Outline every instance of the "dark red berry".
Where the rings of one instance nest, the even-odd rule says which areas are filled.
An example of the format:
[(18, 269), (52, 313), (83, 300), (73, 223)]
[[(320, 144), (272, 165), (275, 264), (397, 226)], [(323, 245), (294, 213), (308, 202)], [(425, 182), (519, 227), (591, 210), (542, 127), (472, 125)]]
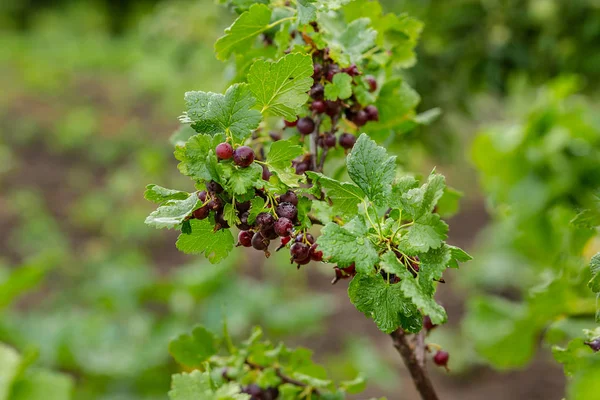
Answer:
[(305, 241), (312, 245), (315, 241), (313, 235), (309, 233), (301, 234), (303, 233), (299, 234), (298, 234), (295, 239), (295, 242), (303, 242)]
[(272, 174), (268, 168), (263, 164), (261, 164), (262, 170), (262, 179), (268, 182)]
[(292, 262), (297, 262), (305, 260), (310, 257), (309, 256), (309, 252), (310, 248), (307, 244), (300, 242), (295, 242), (290, 248), (290, 253), (292, 257)]
[(319, 79), (322, 73), (323, 69), (322, 65), (318, 63), (314, 63), (313, 68), (313, 73), (312, 77), (316, 79)]
[(585, 344), (589, 346), (594, 352), (596, 352), (600, 351), (600, 338), (598, 338), (591, 341), (585, 342)]
[(214, 181), (211, 181), (206, 184), (207, 191), (212, 194), (218, 194), (222, 192), (223, 191), (223, 187), (221, 185)]
[(328, 116), (333, 117), (339, 114), (341, 110), (341, 103), (337, 101), (326, 101), (326, 104), (327, 108), (325, 112)]
[(250, 147), (246, 146), (241, 146), (234, 151), (233, 158), (235, 164), (241, 167), (247, 167), (252, 164), (255, 158), (255, 153)]
[(226, 160), (232, 158), (233, 156), (233, 148), (230, 143), (223, 142), (216, 146), (215, 152), (217, 157), (222, 160)]
[(427, 314), (424, 318), (423, 323), (423, 327), (428, 331), (430, 331), (436, 327), (438, 325), (433, 324), (430, 317)]
[(242, 393), (250, 394), (252, 396), (256, 396), (256, 398), (257, 398), (262, 395), (262, 390), (258, 385), (254, 384), (250, 384), (242, 389)]
[(210, 212), (210, 208), (206, 205), (195, 210), (192, 214), (193, 218), (201, 220), (207, 218)]
[(296, 174), (301, 175), (303, 174), (310, 169), (310, 167), (308, 163), (304, 162), (300, 162), (295, 166), (295, 170)]
[(251, 202), (250, 201), (246, 201), (246, 202), (239, 203), (241, 202), (236, 202), (236, 210), (239, 212), (244, 212), (249, 210), (251, 206)]
[(278, 236), (283, 237), (288, 237), (290, 234), (293, 228), (293, 224), (291, 220), (287, 218), (283, 217), (277, 220), (274, 225), (275, 232), (276, 232)]
[(244, 247), (251, 247), (252, 245), (252, 233), (248, 231), (240, 231), (238, 235), (238, 245), (240, 245)]
[(298, 121), (298, 119), (297, 119), (293, 121), (288, 121), (284, 119), (284, 123), (285, 127), (295, 127)]
[(284, 194), (280, 195), (278, 199), (278, 202), (287, 202), (292, 204), (295, 206), (299, 205), (298, 204), (298, 197), (293, 191), (289, 190)]
[(204, 202), (206, 201), (207, 193), (206, 191), (199, 191), (198, 193), (197, 191), (197, 196), (200, 201)]
[(441, 350), (438, 350), (434, 356), (433, 359), (434, 363), (439, 366), (447, 367), (447, 366), (449, 359), (449, 353), (445, 351)]
[(310, 256), (304, 259), (300, 260), (293, 259), (292, 262), (293, 262), (297, 264), (299, 269), (300, 265), (304, 265), (308, 264), (311, 260)]
[(310, 97), (314, 99), (315, 100), (322, 100), (324, 96), (324, 87), (321, 83), (318, 83), (314, 84), (309, 92)]
[(379, 121), (379, 113), (377, 107), (373, 105), (368, 105), (370, 106), (365, 107), (365, 111), (367, 114), (369, 122), (370, 121)]
[(272, 240), (277, 239), (279, 236), (275, 230), (274, 227), (270, 227), (272, 228), (262, 231), (261, 232), (266, 239)]
[(243, 230), (247, 230), (251, 229), (251, 225), (249, 224), (248, 223), (248, 219), (249, 213), (248, 211), (244, 211), (239, 217), (241, 222), (236, 225), (238, 229)]
[(220, 210), (215, 213), (215, 218), (216, 228), (218, 229), (222, 229), (229, 228), (229, 224), (227, 220), (224, 217), (223, 211), (221, 210)]
[(265, 250), (267, 249), (270, 242), (267, 238), (265, 238), (261, 232), (256, 232), (253, 236), (251, 241), (252, 247), (253, 247), (257, 250)]
[(276, 214), (281, 218), (286, 218), (290, 220), (290, 221), (294, 221), (296, 219), (298, 212), (297, 207), (295, 206), (291, 203), (285, 202), (281, 202), (276, 208)]
[(356, 141), (356, 137), (353, 135), (349, 133), (343, 133), (339, 138), (339, 142), (340, 146), (347, 150), (352, 148), (354, 145)]
[(311, 117), (304, 117), (300, 119), (299, 118), (297, 125), (297, 129), (302, 135), (306, 135), (310, 134), (314, 131), (315, 127), (315, 124)]
[(275, 218), (269, 213), (264, 212), (257, 215), (256, 219), (256, 223), (262, 232), (270, 229), (273, 228), (275, 222)]
[(359, 110), (354, 116), (352, 120), (352, 122), (359, 127), (365, 125), (368, 121), (369, 120), (368, 115), (365, 110)]
[(270, 138), (274, 141), (278, 141), (282, 139), (281, 133), (277, 131), (270, 131), (269, 134)]
[(322, 261), (323, 257), (323, 252), (319, 250), (317, 250), (317, 246), (319, 246), (315, 243), (310, 246), (309, 253), (311, 259), (318, 262)]
[(342, 71), (353, 77), (359, 75), (360, 73), (357, 66), (354, 64), (352, 64), (352, 65), (348, 67), (343, 69)]
[(329, 133), (325, 135), (323, 142), (325, 148), (331, 148), (335, 147), (336, 142), (336, 138), (334, 134), (330, 133)]
[(368, 75), (366, 78), (367, 84), (368, 82), (370, 92), (373, 92), (377, 90), (378, 85), (376, 79), (372, 75)]
[(339, 68), (338, 66), (334, 64), (330, 64), (327, 70), (326, 76), (326, 80), (331, 81), (332, 81), (334, 76), (338, 73), (340, 72)]
[(214, 211), (219, 211), (223, 209), (224, 207), (223, 201), (218, 197), (215, 196), (208, 202), (207, 207)]
[(312, 110), (319, 114), (326, 112), (327, 108), (326, 104), (324, 101), (320, 100), (314, 100), (311, 104), (311, 110)]

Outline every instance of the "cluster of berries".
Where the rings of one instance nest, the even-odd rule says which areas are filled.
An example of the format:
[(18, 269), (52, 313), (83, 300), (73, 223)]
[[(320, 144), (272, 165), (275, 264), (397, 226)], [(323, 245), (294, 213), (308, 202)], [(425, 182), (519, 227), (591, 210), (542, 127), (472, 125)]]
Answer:
[(250, 400), (276, 400), (279, 396), (279, 392), (278, 388), (274, 387), (269, 387), (264, 389), (255, 384), (251, 384), (242, 388), (242, 393), (251, 395)]

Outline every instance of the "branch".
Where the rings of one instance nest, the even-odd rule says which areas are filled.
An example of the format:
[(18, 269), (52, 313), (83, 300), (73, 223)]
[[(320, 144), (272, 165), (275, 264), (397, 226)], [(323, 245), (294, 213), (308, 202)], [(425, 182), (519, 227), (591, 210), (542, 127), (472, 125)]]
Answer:
[[(309, 388), (315, 395), (320, 396), (320, 392), (315, 388), (305, 383), (298, 380), (292, 378), (286, 375), (282, 372), (280, 367), (276, 367), (275, 370), (277, 376), (285, 383), (291, 384), (300, 387), (305, 388)], [(259, 370), (263, 371), (266, 367), (261, 366), (252, 362), (246, 359), (244, 363), (253, 369)]]
[(417, 356), (419, 349), (415, 349), (409, 344), (406, 333), (399, 327), (397, 330), (391, 333), (394, 347), (397, 349), (410, 373), (414, 383), (423, 400), (439, 400), (431, 381), (423, 364), (421, 366)]

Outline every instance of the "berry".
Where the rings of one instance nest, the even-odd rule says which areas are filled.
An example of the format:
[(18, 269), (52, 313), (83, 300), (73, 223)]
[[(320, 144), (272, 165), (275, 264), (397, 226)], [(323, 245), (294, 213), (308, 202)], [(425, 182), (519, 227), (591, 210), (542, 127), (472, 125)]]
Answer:
[(243, 230), (249, 230), (251, 227), (250, 223), (249, 225), (248, 223), (248, 219), (249, 213), (247, 210), (240, 215), (240, 223), (239, 223), (236, 225), (238, 229)]
[(280, 195), (278, 198), (278, 202), (287, 202), (292, 204), (295, 206), (299, 205), (298, 204), (298, 197), (293, 191), (289, 190), (284, 194)]
[(216, 146), (215, 152), (217, 157), (222, 160), (226, 160), (232, 158), (233, 156), (233, 148), (230, 143), (223, 142)]
[(214, 197), (208, 202), (207, 207), (210, 209), (214, 211), (219, 211), (223, 209), (224, 205), (222, 200), (218, 197)]
[(249, 201), (247, 201), (242, 203), (236, 202), (236, 208), (238, 212), (244, 212), (249, 210), (251, 206), (251, 202)]
[(292, 221), (296, 219), (298, 212), (297, 207), (295, 206), (291, 203), (286, 202), (282, 202), (276, 207), (276, 211), (277, 215), (281, 218), (286, 218)]
[(244, 247), (251, 247), (252, 245), (252, 238), (253, 236), (251, 232), (244, 230), (243, 230), (239, 232), (238, 237), (238, 245), (240, 245)]
[(434, 363), (439, 366), (447, 367), (447, 364), (449, 360), (449, 353), (445, 351), (441, 350), (438, 350), (434, 356), (433, 359)]
[(291, 121), (291, 122), (284, 119), (284, 123), (285, 127), (295, 127), (298, 121), (298, 119), (294, 120), (296, 121)]
[(242, 389), (242, 392), (248, 394), (249, 394), (252, 396), (261, 396), (262, 392), (261, 388), (258, 385), (254, 384), (250, 384)]
[(287, 218), (283, 217), (277, 220), (274, 225), (275, 232), (276, 232), (278, 236), (283, 237), (289, 236), (293, 228), (293, 224), (291, 220)]
[(310, 97), (316, 100), (322, 100), (324, 96), (324, 87), (321, 83), (317, 83), (312, 86), (312, 87), (309, 92)]
[(378, 86), (376, 79), (372, 75), (368, 75), (366, 78), (366, 82), (368, 83), (369, 87), (369, 91), (372, 92), (376, 91)]
[(589, 346), (594, 352), (596, 352), (600, 351), (600, 338), (597, 338), (597, 339), (587, 342), (584, 343)]
[(312, 110), (319, 114), (326, 112), (327, 108), (327, 106), (325, 102), (321, 100), (314, 100), (311, 104), (311, 110)]
[(264, 400), (275, 400), (279, 397), (280, 393), (277, 387), (270, 387), (266, 389), (264, 393)]
[(290, 248), (290, 253), (292, 256), (292, 261), (294, 262), (303, 261), (309, 258), (309, 252), (310, 248), (307, 244), (300, 242), (295, 242)]
[(257, 250), (265, 250), (267, 249), (270, 242), (267, 238), (265, 238), (261, 232), (256, 232), (253, 236), (251, 241), (252, 247), (256, 249)]
[(379, 113), (377, 107), (373, 105), (370, 105), (365, 108), (365, 112), (367, 113), (368, 119), (370, 121), (379, 121)]
[(235, 164), (241, 167), (247, 167), (252, 164), (255, 158), (255, 153), (250, 147), (246, 146), (241, 146), (234, 151), (233, 158)]
[(263, 236), (268, 239), (271, 240), (277, 239), (279, 236), (273, 227), (270, 228), (262, 231)]
[(321, 75), (323, 71), (323, 67), (321, 64), (317, 63), (316, 62), (313, 66), (313, 73), (312, 77), (316, 79), (320, 78)]
[(430, 317), (427, 314), (424, 318), (423, 323), (423, 327), (428, 331), (430, 331), (436, 327), (438, 325), (433, 324)]
[(359, 127), (364, 125), (368, 122), (369, 118), (367, 113), (363, 110), (359, 110), (354, 116), (352, 120), (352, 122)]
[(206, 184), (207, 191), (212, 194), (218, 194), (222, 192), (223, 191), (223, 187), (219, 184), (216, 182), (211, 180), (211, 181)]
[(286, 245), (290, 242), (291, 238), (291, 237), (288, 236), (286, 237), (281, 238), (281, 245), (285, 246)]
[(207, 193), (206, 191), (199, 191), (198, 193), (197, 191), (197, 196), (200, 201), (204, 202), (206, 201)]
[(308, 264), (311, 260), (310, 256), (309, 256), (304, 259), (300, 260), (295, 260), (294, 258), (293, 263), (294, 261), (297, 265), (298, 263), (298, 267), (299, 269), (300, 265), (304, 265)]
[(307, 135), (313, 132), (315, 128), (315, 124), (311, 117), (304, 117), (300, 119), (299, 119), (297, 124), (297, 128), (299, 132), (303, 135)]
[(225, 219), (222, 210), (220, 210), (215, 213), (215, 217), (216, 229), (224, 229), (229, 228), (229, 224)]
[(275, 222), (275, 218), (269, 213), (264, 212), (257, 215), (256, 219), (256, 223), (259, 227), (261, 231), (265, 231), (270, 229), (273, 228)]
[(316, 250), (318, 245), (315, 243), (310, 246), (309, 253), (311, 259), (318, 262), (322, 261), (323, 257), (323, 252), (319, 250)]
[(339, 102), (335, 101), (326, 101), (326, 104), (327, 108), (325, 112), (328, 116), (333, 117), (339, 114), (341, 110), (341, 105)]
[(326, 75), (326, 80), (331, 81), (332, 81), (334, 76), (341, 71), (339, 69), (338, 65), (332, 64), (328, 67)]
[(305, 239), (311, 246), (315, 241), (313, 236), (309, 233), (304, 234), (300, 233), (302, 234), (298, 234), (295, 239), (295, 242), (304, 242)]
[(261, 165), (262, 169), (262, 179), (266, 181), (270, 181), (269, 180), (272, 174), (268, 168), (263, 164)]
[(280, 132), (276, 131), (270, 131), (269, 134), (270, 138), (274, 141), (278, 141), (282, 139)]
[(330, 148), (335, 147), (336, 142), (336, 138), (334, 134), (328, 133), (330, 134), (326, 134), (324, 138), (323, 143), (326, 148)]
[(353, 77), (359, 75), (360, 73), (356, 64), (352, 64), (351, 66), (343, 69), (342, 71)]
[(201, 220), (207, 218), (210, 212), (210, 208), (208, 206), (204, 206), (195, 210), (192, 214), (193, 218)]
[(343, 133), (339, 138), (339, 142), (340, 146), (347, 150), (352, 148), (354, 145), (356, 141), (356, 137), (353, 135), (349, 133)]
[(310, 167), (308, 163), (304, 162), (299, 162), (295, 167), (295, 173), (299, 175), (301, 175), (303, 174), (310, 169)]

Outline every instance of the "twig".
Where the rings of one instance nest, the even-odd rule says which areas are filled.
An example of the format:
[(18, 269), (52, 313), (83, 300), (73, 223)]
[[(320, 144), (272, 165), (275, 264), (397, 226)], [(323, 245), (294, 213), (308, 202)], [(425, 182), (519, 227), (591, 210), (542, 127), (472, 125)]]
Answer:
[[(280, 367), (276, 367), (275, 370), (277, 376), (285, 383), (291, 384), (296, 386), (305, 388), (310, 387), (310, 389), (315, 395), (320, 396), (320, 392), (315, 388), (305, 383), (298, 380), (292, 378), (286, 375), (282, 372)], [(259, 370), (263, 371), (266, 367), (256, 364), (246, 359), (244, 363), (253, 369)]]
[(423, 329), (415, 336), (416, 344), (415, 353), (418, 364), (423, 368), (425, 368), (425, 330)]
[(439, 400), (431, 381), (424, 366), (420, 365), (419, 361), (417, 358), (417, 350), (411, 347), (408, 341), (406, 333), (399, 327), (397, 330), (391, 333), (394, 346), (400, 354), (412, 377), (414, 383), (423, 400)]

